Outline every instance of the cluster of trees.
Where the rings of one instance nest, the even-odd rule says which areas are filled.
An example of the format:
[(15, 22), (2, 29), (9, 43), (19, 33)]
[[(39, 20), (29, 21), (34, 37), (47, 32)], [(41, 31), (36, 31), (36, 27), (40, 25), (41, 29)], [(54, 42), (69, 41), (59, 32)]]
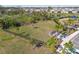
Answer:
[(20, 27), (21, 25), (21, 23), (15, 20), (9, 19), (2, 19), (1, 21), (0, 19), (0, 24), (2, 28), (3, 29), (7, 29), (11, 27)]
[(55, 38), (50, 38), (47, 42), (47, 46), (48, 46), (51, 51), (52, 49), (52, 53), (56, 53), (56, 47), (58, 43), (58, 40)]
[[(56, 24), (58, 24), (58, 25), (62, 25), (58, 22), (60, 17), (63, 16), (60, 14), (60, 12), (56, 14), (55, 13), (50, 13), (50, 11), (52, 8), (51, 7), (48, 7), (48, 11), (38, 11), (38, 12), (37, 11), (32, 11), (32, 12), (31, 11), (28, 11), (26, 12), (26, 11), (24, 11), (23, 9), (14, 10), (14, 9), (10, 11), (9, 11), (6, 13), (6, 10), (5, 9), (2, 11), (2, 14), (5, 14), (12, 17), (12, 18), (8, 19), (8, 18), (5, 18), (4, 20), (1, 20), (1, 24), (3, 28), (9, 28), (10, 26), (17, 26), (15, 25), (16, 24), (20, 25), (23, 21), (24, 23), (28, 23), (29, 22), (29, 23), (37, 23), (38, 21), (42, 20), (42, 21), (45, 21), (45, 20), (53, 20)], [(14, 16), (15, 15), (15, 19), (13, 19)], [(19, 20), (19, 22), (16, 21)], [(4, 15), (2, 17), (4, 17)], [(19, 15), (17, 16), (17, 15)], [(15, 19), (16, 19), (16, 20)], [(20, 22), (21, 22), (21, 23)]]
[(73, 44), (70, 40), (69, 42), (64, 44), (65, 47), (62, 51), (62, 53), (69, 53), (67, 50), (67, 49), (71, 51), (71, 52), (75, 52), (73, 46)]
[(17, 8), (9, 7), (11, 8), (5, 7), (0, 7), (0, 12), (2, 15), (6, 15), (4, 14), (9, 15), (14, 15), (21, 14), (26, 13), (24, 12), (26, 11), (21, 8)]
[[(5, 29), (7, 29), (11, 27), (17, 27), (22, 25), (23, 22), (24, 24), (27, 23), (36, 23), (41, 20), (41, 21), (52, 20), (58, 25), (56, 26), (58, 30), (59, 27), (63, 27), (62, 26), (59, 22), (59, 18), (57, 17), (61, 17), (56, 14), (52, 13), (51, 13), (44, 11), (37, 12), (35, 11), (31, 12), (27, 11), (27, 12), (20, 10), (16, 11), (10, 11), (9, 14), (5, 14), (8, 16), (4, 17), (5, 15), (0, 16), (4, 19), (0, 19), (0, 23), (2, 28)], [(50, 10), (50, 9), (49, 8), (49, 10)], [(25, 12), (25, 13), (24, 14), (24, 12)], [(10, 14), (11, 14), (11, 15), (10, 16)], [(14, 14), (16, 15), (13, 15)]]

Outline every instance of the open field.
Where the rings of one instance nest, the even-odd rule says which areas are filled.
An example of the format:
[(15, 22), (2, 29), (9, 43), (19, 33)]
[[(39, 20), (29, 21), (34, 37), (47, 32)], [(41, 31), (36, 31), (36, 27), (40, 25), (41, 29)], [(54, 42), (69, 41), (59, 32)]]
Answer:
[[(0, 49), (0, 53), (52, 53), (52, 51), (47, 48), (48, 47), (43, 46), (39, 48), (34, 48), (34, 45), (30, 44), (30, 40), (29, 42), (30, 39), (24, 38), (19, 37), (16, 35), (11, 34), (2, 30), (0, 32), (0, 39), (2, 39), (2, 41), (0, 41), (1, 42), (0, 45), (1, 45)], [(46, 42), (47, 42), (50, 37), (48, 36), (48, 32), (52, 30), (54, 25), (54, 22), (52, 21), (41, 21), (35, 24), (25, 25), (20, 27), (18, 31), (17, 28), (13, 28), (9, 29), (10, 31), (16, 33), (20, 34), (25, 35), (29, 34), (29, 36), (34, 38), (38, 40), (40, 40)], [(7, 37), (11, 39), (7, 40)], [(5, 33), (5, 36), (4, 35)], [(11, 37), (12, 36), (14, 37)], [(4, 39), (5, 38), (5, 41)]]
[(39, 22), (34, 24), (26, 25), (20, 27), (18, 31), (17, 28), (11, 28), (10, 31), (16, 33), (24, 35), (28, 35), (27, 34), (31, 37), (35, 38), (39, 40), (45, 41), (46, 42), (49, 38), (48, 33), (50, 32), (48, 31), (53, 31), (54, 29), (53, 30), (55, 23), (52, 21), (39, 21)]
[[(48, 54), (53, 53), (51, 54), (58, 53), (56, 50), (60, 47), (60, 45), (63, 40), (63, 38), (65, 38), (69, 35), (76, 31), (79, 26), (79, 13), (73, 13), (70, 11), (65, 11), (69, 13), (62, 13), (63, 8), (62, 7), (61, 11), (56, 11), (58, 10), (51, 11), (54, 9), (50, 7), (49, 7), (46, 9), (37, 8), (33, 9), (23, 8), (6, 8), (6, 7), (0, 10), (0, 53), (6, 54), (4, 53), (13, 54), (23, 54), (21, 53), (26, 54), (39, 54), (43, 53), (44, 54)], [(68, 9), (70, 9), (69, 7)]]
[(17, 37), (11, 40), (5, 41), (1, 41), (0, 44), (0, 53), (7, 53), (11, 54), (15, 54), (19, 53), (17, 54), (21, 53), (19, 54), (24, 53), (22, 54), (27, 53), (52, 53), (50, 52), (52, 51), (48, 50), (49, 49), (43, 46), (39, 48), (33, 48), (35, 47), (26, 40), (22, 40), (24, 39)]
[[(48, 34), (50, 31), (54, 31), (57, 29), (55, 27), (56, 23), (54, 21), (50, 20), (46, 21), (40, 21), (34, 24), (27, 24), (29, 25), (26, 24), (18, 28), (16, 27), (8, 29), (10, 32), (13, 32), (11, 33), (5, 31), (1, 29), (0, 30), (0, 40), (1, 38), (0, 43), (0, 53), (15, 53), (13, 54), (18, 53), (52, 53), (53, 51), (51, 50), (54, 50), (55, 47), (54, 46), (51, 48), (52, 47), (48, 47), (45, 45), (41, 46), (40, 48), (36, 47), (35, 48), (35, 44), (34, 46), (31, 42), (30, 44), (30, 39), (35, 38), (33, 39), (39, 40), (45, 42), (47, 42), (48, 41), (50, 37), (49, 38)], [(22, 37), (15, 35), (18, 34), (24, 36), (26, 37)], [(29, 37), (31, 38), (28, 38)]]

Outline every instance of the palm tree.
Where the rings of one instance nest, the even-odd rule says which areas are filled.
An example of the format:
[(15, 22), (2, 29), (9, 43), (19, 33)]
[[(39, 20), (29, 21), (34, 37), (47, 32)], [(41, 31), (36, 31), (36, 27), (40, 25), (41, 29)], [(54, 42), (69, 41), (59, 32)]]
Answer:
[(73, 48), (73, 45), (71, 41), (67, 42), (69, 43), (65, 43), (65, 47), (71, 49), (69, 48)]

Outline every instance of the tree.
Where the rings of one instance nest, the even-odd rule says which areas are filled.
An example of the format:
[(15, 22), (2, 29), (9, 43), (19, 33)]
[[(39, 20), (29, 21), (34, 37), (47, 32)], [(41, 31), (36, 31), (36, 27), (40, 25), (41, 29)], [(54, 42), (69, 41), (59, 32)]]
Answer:
[(73, 48), (73, 45), (71, 41), (67, 42), (69, 43), (65, 43), (65, 47), (71, 49), (69, 48)]
[(47, 42), (47, 46), (48, 46), (50, 50), (52, 50), (53, 53), (56, 53), (56, 48), (55, 47), (58, 43), (57, 39), (55, 38), (50, 38)]
[(72, 11), (68, 11), (68, 13), (72, 14)]
[(49, 6), (48, 8), (48, 12), (51, 12), (49, 11), (53, 8)]
[(13, 19), (9, 18), (4, 18), (6, 19), (2, 19), (1, 22), (2, 29), (7, 29), (11, 27), (20, 27), (21, 26), (21, 22), (19, 22)]
[(64, 50), (63, 48), (62, 53), (71, 53), (69, 52), (68, 51), (68, 50), (74, 53), (75, 51), (74, 47), (73, 49), (73, 44), (70, 40), (69, 42), (64, 44)]
[(57, 16), (53, 16), (56, 17), (52, 20), (57, 24), (60, 25), (59, 20)]
[(63, 30), (64, 27), (61, 25), (56, 24), (55, 26), (55, 30), (60, 31), (58, 30)]

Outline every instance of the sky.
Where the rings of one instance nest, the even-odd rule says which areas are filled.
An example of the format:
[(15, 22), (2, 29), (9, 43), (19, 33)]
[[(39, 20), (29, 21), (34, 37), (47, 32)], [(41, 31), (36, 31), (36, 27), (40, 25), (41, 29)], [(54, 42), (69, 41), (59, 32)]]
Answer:
[(0, 5), (79, 5), (79, 0), (0, 0)]

